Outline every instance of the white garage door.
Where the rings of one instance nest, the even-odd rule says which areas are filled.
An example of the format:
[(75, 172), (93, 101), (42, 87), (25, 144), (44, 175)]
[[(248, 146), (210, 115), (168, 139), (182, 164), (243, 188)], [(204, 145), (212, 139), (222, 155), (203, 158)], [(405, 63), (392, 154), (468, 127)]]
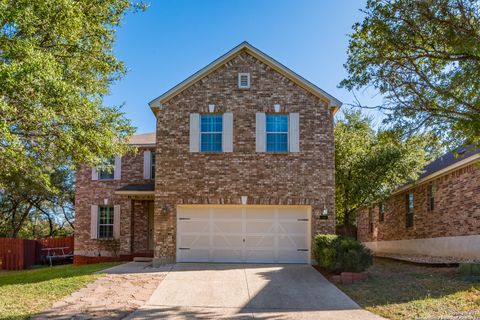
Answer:
[(304, 206), (184, 206), (179, 206), (177, 210), (177, 262), (241, 262), (264, 263), (309, 263), (310, 253), (310, 219), (309, 208)]

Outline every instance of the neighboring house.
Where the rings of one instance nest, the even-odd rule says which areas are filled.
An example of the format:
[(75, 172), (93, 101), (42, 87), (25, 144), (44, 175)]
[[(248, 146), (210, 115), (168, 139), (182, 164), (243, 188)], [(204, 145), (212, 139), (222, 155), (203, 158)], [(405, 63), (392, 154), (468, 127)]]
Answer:
[(399, 189), (386, 201), (369, 208), (361, 210), (357, 215), (358, 239), (363, 242), (376, 253), (404, 254), (457, 257), (464, 258), (480, 258), (480, 149), (460, 148), (454, 153), (450, 152), (429, 164), (424, 168), (424, 172), (414, 184), (407, 185)]
[(84, 166), (77, 171), (75, 262), (81, 263), (119, 258), (128, 259), (138, 256), (153, 256), (156, 262), (277, 262), (310, 263), (312, 238), (318, 233), (334, 233), (334, 158), (333, 117), (341, 102), (250, 45), (244, 42), (148, 104), (157, 118), (156, 134), (135, 135), (130, 142), (139, 148), (139, 153), (116, 159), (114, 172), (109, 174)]

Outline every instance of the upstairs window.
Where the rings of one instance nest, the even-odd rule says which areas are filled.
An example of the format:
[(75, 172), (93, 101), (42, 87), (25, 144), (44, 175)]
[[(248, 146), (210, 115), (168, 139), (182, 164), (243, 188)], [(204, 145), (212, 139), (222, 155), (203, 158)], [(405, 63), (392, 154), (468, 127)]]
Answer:
[(115, 164), (115, 158), (111, 158), (103, 162), (103, 166), (101, 167), (107, 167), (100, 170), (98, 174), (98, 179), (101, 180), (113, 180), (115, 176), (114, 172)]
[(266, 114), (266, 140), (267, 144), (266, 151), (269, 152), (288, 152), (288, 136), (289, 118), (287, 114)]
[(220, 114), (204, 114), (200, 116), (200, 128), (201, 132), (200, 139), (200, 152), (222, 152), (222, 143), (223, 121), (223, 116)]
[(429, 211), (433, 211), (435, 207), (435, 189), (433, 184), (429, 184), (427, 190), (427, 199), (428, 207)]
[(406, 194), (406, 227), (409, 228), (409, 227), (413, 227), (414, 221), (414, 196), (413, 192), (410, 192)]
[(112, 239), (114, 235), (113, 236), (114, 230), (114, 209), (115, 208), (111, 207), (101, 206), (103, 207), (99, 207), (99, 211), (98, 232), (98, 238), (101, 239)]
[(385, 204), (384, 202), (380, 202), (379, 207), (379, 221), (382, 222), (384, 221), (385, 208)]

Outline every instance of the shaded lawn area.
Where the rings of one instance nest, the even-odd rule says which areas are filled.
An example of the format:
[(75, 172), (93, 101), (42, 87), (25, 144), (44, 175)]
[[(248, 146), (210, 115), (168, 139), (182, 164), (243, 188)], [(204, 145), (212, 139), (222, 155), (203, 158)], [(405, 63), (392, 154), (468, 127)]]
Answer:
[(458, 319), (480, 319), (480, 283), (474, 283), (464, 280), (456, 268), (440, 268), (420, 266), (408, 263), (385, 259), (375, 258), (373, 266), (369, 270), (370, 279), (366, 281), (349, 285), (339, 285), (340, 289), (364, 308), (372, 312), (390, 319), (431, 319), (457, 315)]
[(37, 313), (47, 308), (53, 303), (85, 286), (87, 284), (102, 276), (102, 274), (95, 274), (95, 272), (111, 267), (120, 263), (104, 263), (78, 266), (70, 265), (64, 265), (52, 267), (45, 267), (23, 271), (10, 271), (0, 272), (0, 319), (27, 319), (32, 315)]

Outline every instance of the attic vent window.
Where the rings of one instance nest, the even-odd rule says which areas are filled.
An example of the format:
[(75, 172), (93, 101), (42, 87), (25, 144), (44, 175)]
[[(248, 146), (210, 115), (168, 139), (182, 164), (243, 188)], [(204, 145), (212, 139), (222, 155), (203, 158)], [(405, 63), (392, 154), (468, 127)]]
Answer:
[(238, 76), (238, 87), (241, 89), (249, 89), (250, 87), (250, 73), (239, 73)]

